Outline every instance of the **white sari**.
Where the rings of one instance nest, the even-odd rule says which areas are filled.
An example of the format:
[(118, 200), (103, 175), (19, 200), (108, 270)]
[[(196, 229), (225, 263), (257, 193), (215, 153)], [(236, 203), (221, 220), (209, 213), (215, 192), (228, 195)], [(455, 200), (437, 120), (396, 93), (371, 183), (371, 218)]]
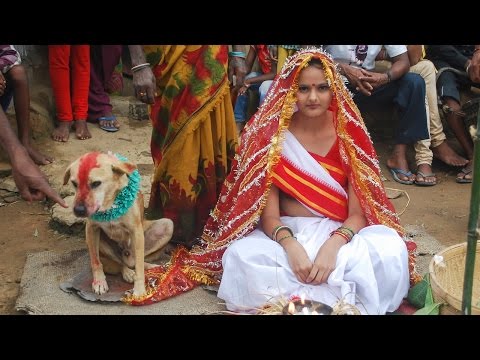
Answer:
[[(300, 282), (290, 268), (287, 255), (283, 248), (259, 229), (236, 241), (227, 248), (222, 258), (223, 274), (217, 297), (225, 300), (228, 310), (242, 312), (255, 312), (269, 303), (274, 304), (282, 300), (286, 300), (293, 296), (301, 296), (333, 306), (340, 299), (355, 306), (364, 314), (383, 314), (396, 310), (408, 292), (409, 286), (408, 255), (406, 245), (396, 231), (383, 225), (372, 225), (361, 229), (348, 244), (342, 246), (337, 255), (336, 266), (325, 284), (311, 285)], [(317, 217), (296, 217), (282, 216), (281, 221), (293, 230), (298, 242), (303, 246), (312, 262), (323, 244), (329, 237), (329, 233), (343, 224), (323, 216), (301, 203)], [(287, 131), (282, 154), (297, 167), (340, 193), (345, 192), (323, 167), (315, 161), (290, 132)]]

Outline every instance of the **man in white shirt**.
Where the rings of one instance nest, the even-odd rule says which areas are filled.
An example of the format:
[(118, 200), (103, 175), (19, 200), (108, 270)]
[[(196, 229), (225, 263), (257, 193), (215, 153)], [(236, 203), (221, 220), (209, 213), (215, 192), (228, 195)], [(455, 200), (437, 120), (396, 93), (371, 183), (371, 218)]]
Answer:
[[(395, 181), (408, 185), (415, 183), (415, 175), (410, 171), (406, 156), (407, 146), (421, 140), (429, 138), (425, 100), (425, 82), (419, 74), (409, 73), (410, 65), (406, 45), (325, 45), (325, 50), (332, 55), (333, 59), (338, 63), (340, 71), (348, 80), (348, 86), (354, 95), (353, 99), (362, 112), (377, 107), (379, 103), (395, 104), (399, 115), (399, 120), (395, 128), (395, 143), (393, 151), (386, 163)], [(375, 58), (384, 46), (392, 63), (392, 67), (383, 73), (372, 72), (375, 67)]]

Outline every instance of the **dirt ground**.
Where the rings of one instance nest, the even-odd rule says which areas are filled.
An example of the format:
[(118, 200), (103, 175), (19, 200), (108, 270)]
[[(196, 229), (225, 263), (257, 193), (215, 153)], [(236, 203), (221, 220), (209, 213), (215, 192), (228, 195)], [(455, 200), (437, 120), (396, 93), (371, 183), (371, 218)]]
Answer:
[[(19, 314), (15, 309), (15, 302), (19, 292), (19, 286), (27, 254), (47, 250), (62, 252), (85, 246), (83, 234), (73, 234), (66, 229), (56, 226), (50, 219), (50, 203), (37, 203), (29, 204), (18, 198), (8, 198), (9, 204), (0, 196), (0, 236), (0, 314)], [(471, 190), (471, 184), (459, 184), (455, 182), (456, 169), (434, 162), (434, 170), (437, 174), (438, 184), (432, 187), (407, 186), (394, 182), (384, 166), (389, 150), (385, 141), (376, 142), (376, 147), (386, 180), (385, 187), (406, 190), (410, 199), (409, 204), (406, 194), (392, 200), (398, 212), (405, 210), (401, 216), (402, 225), (420, 225), (446, 247), (466, 240)], [(55, 163), (43, 167), (54, 187), (60, 192), (63, 172), (69, 163), (85, 152), (97, 149), (119, 152), (139, 163), (142, 175), (151, 174), (152, 165), (149, 153), (150, 125), (148, 121), (141, 122), (121, 117), (122, 129), (116, 133), (108, 133), (101, 131), (95, 124), (88, 124), (94, 138), (84, 141), (74, 139), (74, 133), (71, 133), (69, 142), (65, 144), (55, 142), (47, 138), (36, 141), (37, 148), (55, 157)]]

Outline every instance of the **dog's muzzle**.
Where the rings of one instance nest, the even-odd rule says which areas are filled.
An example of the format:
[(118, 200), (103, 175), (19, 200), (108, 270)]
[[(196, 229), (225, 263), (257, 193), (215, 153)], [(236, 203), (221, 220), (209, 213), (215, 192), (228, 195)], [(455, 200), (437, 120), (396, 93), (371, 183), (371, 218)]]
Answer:
[(87, 211), (86, 207), (82, 204), (77, 204), (79, 205), (75, 205), (73, 210), (75, 215), (78, 217), (86, 217), (87, 215)]

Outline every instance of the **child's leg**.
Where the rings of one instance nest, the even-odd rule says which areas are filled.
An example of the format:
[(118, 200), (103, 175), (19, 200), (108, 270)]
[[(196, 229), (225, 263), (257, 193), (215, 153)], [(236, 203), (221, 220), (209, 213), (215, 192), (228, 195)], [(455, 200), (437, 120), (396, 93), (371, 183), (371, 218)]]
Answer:
[(88, 99), (90, 79), (90, 45), (72, 45), (71, 68), (72, 66), (72, 98), (73, 116), (75, 123), (75, 130), (77, 138), (82, 140), (92, 138), (86, 123), (88, 108)]
[(70, 128), (73, 120), (72, 108), (70, 90), (70, 45), (49, 45), (49, 67), (52, 87), (54, 95), (59, 126), (53, 131), (52, 136), (53, 140), (64, 142), (68, 140)]
[(27, 75), (25, 69), (22, 65), (16, 65), (9, 70), (6, 75), (8, 80), (9, 86), (13, 87), (14, 104), (17, 122), (19, 139), (23, 145), (24, 145), (33, 161), (37, 164), (44, 165), (51, 163), (53, 159), (42, 154), (33, 148), (30, 143), (30, 101)]

